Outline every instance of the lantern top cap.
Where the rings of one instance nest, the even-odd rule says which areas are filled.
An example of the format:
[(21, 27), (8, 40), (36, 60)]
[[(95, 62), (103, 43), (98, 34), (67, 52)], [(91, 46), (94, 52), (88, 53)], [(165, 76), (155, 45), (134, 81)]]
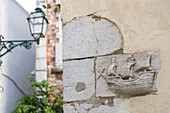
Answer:
[(35, 11), (38, 12), (43, 12), (41, 8), (36, 8)]
[(35, 12), (31, 12), (31, 15), (35, 13), (42, 13), (43, 16), (45, 16), (45, 15), (41, 8), (37, 8), (36, 7)]

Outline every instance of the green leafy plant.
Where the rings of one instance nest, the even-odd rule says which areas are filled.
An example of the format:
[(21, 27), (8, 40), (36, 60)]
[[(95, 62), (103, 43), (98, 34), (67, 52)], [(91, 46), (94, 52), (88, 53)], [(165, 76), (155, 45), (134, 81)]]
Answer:
[(17, 106), (16, 107), (13, 111), (12, 113), (63, 113), (63, 93), (61, 92), (57, 92), (55, 86), (49, 85), (45, 80), (41, 82), (37, 82), (32, 78), (27, 79), (31, 82), (32, 82), (31, 88), (35, 89), (33, 90), (35, 91), (31, 94), (28, 94), (23, 97), (18, 101), (16, 103)]
[(54, 10), (55, 13), (59, 11), (60, 11), (61, 7), (61, 4), (56, 4)]

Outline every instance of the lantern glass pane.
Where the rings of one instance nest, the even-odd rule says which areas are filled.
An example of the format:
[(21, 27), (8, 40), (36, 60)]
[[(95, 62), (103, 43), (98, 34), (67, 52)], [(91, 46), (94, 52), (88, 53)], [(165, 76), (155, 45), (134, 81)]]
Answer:
[(42, 33), (42, 29), (43, 25), (42, 27), (43, 23), (43, 18), (30, 18), (30, 25), (32, 33), (34, 36), (34, 38), (40, 38), (40, 34)]
[(47, 30), (47, 28), (48, 24), (46, 19), (43, 19), (44, 23), (43, 25), (43, 29), (42, 33), (44, 36), (44, 38)]
[(45, 16), (44, 12), (39, 8), (34, 9), (36, 10), (36, 12), (32, 12), (29, 17), (30, 18), (27, 18), (29, 23), (30, 31), (32, 35), (35, 39), (38, 39), (42, 37), (45, 37), (46, 32), (48, 24), (48, 21), (45, 17)]
[(32, 17), (40, 17), (44, 16), (44, 13), (40, 12), (34, 12), (36, 13), (32, 13), (31, 16)]

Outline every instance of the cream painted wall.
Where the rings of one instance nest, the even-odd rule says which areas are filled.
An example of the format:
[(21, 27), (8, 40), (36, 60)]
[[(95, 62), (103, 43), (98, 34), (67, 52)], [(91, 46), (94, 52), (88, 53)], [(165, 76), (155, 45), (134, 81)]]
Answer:
[(123, 36), (124, 44), (123, 43), (124, 49), (124, 53), (130, 53), (148, 51), (160, 51), (161, 55), (162, 63), (162, 67), (160, 72), (158, 76), (158, 95), (150, 95), (146, 96), (134, 97), (129, 99), (130, 105), (130, 112), (133, 113), (170, 113), (170, 92), (169, 94), (170, 86), (170, 51), (170, 12), (169, 7), (170, 1), (168, 0), (110, 0), (71, 0), (67, 1), (63, 0), (62, 3), (62, 15), (63, 23), (70, 21), (75, 17), (84, 16), (91, 14), (96, 14), (94, 15), (105, 17), (112, 21), (116, 23), (120, 29)]

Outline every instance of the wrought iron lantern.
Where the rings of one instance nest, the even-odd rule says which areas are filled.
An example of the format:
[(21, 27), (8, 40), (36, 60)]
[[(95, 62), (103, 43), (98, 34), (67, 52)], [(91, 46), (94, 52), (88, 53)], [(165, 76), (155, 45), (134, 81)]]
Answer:
[(35, 39), (36, 40), (40, 38), (46, 37), (45, 36), (47, 29), (48, 21), (45, 16), (44, 12), (39, 8), (34, 9), (37, 11), (31, 13), (29, 17), (27, 19), (28, 21), (31, 34)]
[[(38, 45), (39, 43), (40, 38), (44, 38), (45, 36), (48, 24), (48, 20), (46, 18), (44, 13), (40, 8), (36, 8), (34, 13), (33, 11), (27, 19), (28, 21), (31, 34), (34, 38), (34, 40), (3, 40), (4, 38), (1, 34), (0, 37), (0, 57), (4, 56), (6, 54), (16, 47), (19, 46), (25, 47), (26, 49), (30, 49), (33, 42), (37, 42)], [(0, 64), (2, 63), (0, 60)]]

